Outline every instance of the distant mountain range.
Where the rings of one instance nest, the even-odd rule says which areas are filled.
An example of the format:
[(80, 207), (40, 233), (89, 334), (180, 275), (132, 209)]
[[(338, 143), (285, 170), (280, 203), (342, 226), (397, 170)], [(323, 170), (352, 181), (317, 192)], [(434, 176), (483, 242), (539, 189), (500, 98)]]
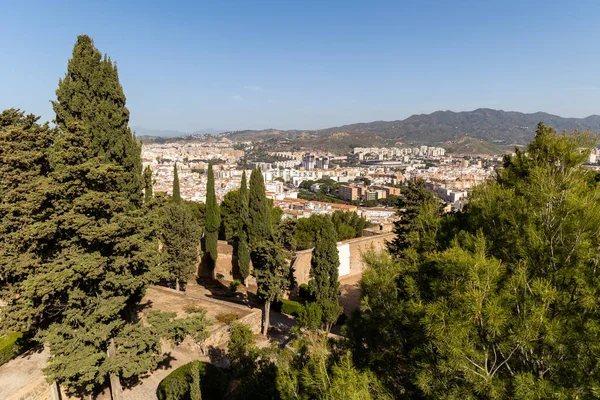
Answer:
[(385, 146), (395, 145), (399, 143), (417, 145), (423, 144), (440, 146), (454, 152), (465, 153), (501, 153), (515, 146), (527, 144), (534, 136), (536, 127), (539, 122), (552, 126), (559, 131), (588, 130), (600, 134), (600, 115), (594, 115), (584, 118), (566, 118), (542, 112), (528, 114), (519, 112), (510, 112), (483, 108), (472, 111), (457, 112), (449, 111), (439, 111), (429, 114), (413, 115), (403, 120), (360, 123), (318, 130), (278, 130), (274, 129), (237, 131), (220, 133), (219, 136), (236, 141), (262, 141), (271, 149), (287, 150), (292, 149), (320, 149), (341, 152), (348, 152), (354, 147)]
[(144, 127), (135, 126), (135, 127), (130, 128), (135, 132), (137, 137), (160, 137), (164, 138), (171, 137), (181, 137), (191, 135), (218, 134), (217, 133), (223, 132), (223, 130), (211, 129), (206, 129), (200, 130), (193, 132), (185, 132), (174, 130), (161, 130), (144, 128)]

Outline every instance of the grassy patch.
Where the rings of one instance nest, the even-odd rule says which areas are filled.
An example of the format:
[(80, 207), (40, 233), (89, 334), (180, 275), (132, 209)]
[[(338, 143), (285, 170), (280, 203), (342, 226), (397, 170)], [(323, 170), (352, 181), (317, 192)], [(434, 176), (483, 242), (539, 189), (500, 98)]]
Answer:
[(26, 343), (23, 337), (23, 332), (12, 332), (0, 338), (0, 365), (4, 364), (27, 349)]

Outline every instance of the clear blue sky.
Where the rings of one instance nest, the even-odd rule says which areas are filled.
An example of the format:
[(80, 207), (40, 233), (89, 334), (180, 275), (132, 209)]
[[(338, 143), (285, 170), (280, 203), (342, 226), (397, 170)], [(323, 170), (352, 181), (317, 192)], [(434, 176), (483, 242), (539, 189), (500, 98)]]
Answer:
[(132, 126), (189, 131), (198, 129), (287, 128), (312, 129), (356, 122), (403, 119), (414, 113), (428, 113), (439, 109), (466, 110), (485, 107), (528, 112), (545, 111), (565, 116), (580, 117), (600, 113), (600, 1), (532, 1), (458, 1), (363, 1), (301, 0), (255, 1), (21, 1), (4, 1), (1, 7), (0, 40), (0, 109), (18, 107), (52, 120), (51, 101), (59, 78), (64, 75), (77, 34), (85, 33), (94, 38), (97, 47), (117, 62), (130, 109)]

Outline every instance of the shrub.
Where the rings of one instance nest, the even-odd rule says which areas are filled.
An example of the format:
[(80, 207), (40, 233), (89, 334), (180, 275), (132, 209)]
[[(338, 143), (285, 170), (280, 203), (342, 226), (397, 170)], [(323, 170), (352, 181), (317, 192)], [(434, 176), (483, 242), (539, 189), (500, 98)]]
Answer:
[(295, 316), (299, 316), (300, 311), (303, 307), (301, 303), (295, 301), (284, 299), (280, 302), (281, 304), (279, 307), (281, 312), (286, 314)]
[(22, 332), (12, 332), (0, 338), (0, 365), (4, 364), (16, 356), (20, 354), (25, 351), (27, 347)]
[(253, 371), (258, 355), (258, 349), (255, 342), (253, 333), (251, 329), (248, 325), (240, 323), (232, 323), (230, 330), (230, 339), (227, 348), (227, 358), (229, 359), (233, 376), (238, 377), (248, 375)]
[(230, 283), (229, 287), (232, 292), (236, 292), (239, 287), (240, 285), (241, 287), (241, 283), (238, 279), (234, 280)]
[(223, 312), (216, 315), (216, 318), (218, 321), (229, 325), (230, 324), (234, 321), (240, 318), (240, 315), (236, 313), (232, 312)]
[(204, 313), (207, 311), (202, 307), (194, 305), (185, 305), (183, 309), (187, 314)]
[(223, 371), (214, 365), (204, 362), (198, 361), (194, 361), (179, 367), (162, 380), (157, 389), (157, 396), (159, 400), (186, 400), (190, 399), (190, 385), (192, 382), (192, 368), (197, 368), (199, 372), (202, 398), (207, 399), (223, 399), (225, 395), (228, 383), (227, 377)]
[(311, 293), (308, 284), (304, 283), (300, 285), (299, 290), (299, 296), (303, 299), (307, 301), (314, 301), (314, 297)]
[(299, 326), (312, 330), (316, 330), (321, 324), (323, 313), (320, 305), (313, 302), (309, 302), (304, 305), (299, 311), (298, 319), (297, 320)]

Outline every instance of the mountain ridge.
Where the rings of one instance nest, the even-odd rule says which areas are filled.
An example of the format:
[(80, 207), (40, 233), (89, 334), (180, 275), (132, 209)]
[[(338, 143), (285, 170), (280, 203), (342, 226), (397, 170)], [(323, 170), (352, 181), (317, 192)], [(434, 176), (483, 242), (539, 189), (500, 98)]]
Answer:
[(600, 115), (595, 114), (582, 118), (567, 118), (544, 112), (526, 113), (485, 108), (479, 108), (471, 111), (438, 111), (428, 114), (414, 114), (402, 120), (362, 122), (315, 130), (281, 130), (272, 128), (260, 130), (239, 130), (220, 133), (216, 137), (223, 137), (236, 141), (255, 141), (266, 142), (271, 149), (319, 149), (340, 152), (348, 152), (354, 147), (388, 146), (402, 143), (408, 145), (436, 145), (461, 150), (455, 146), (462, 138), (469, 137), (489, 144), (476, 148), (489, 148), (489, 151), (502, 151), (515, 146), (527, 144), (534, 137), (537, 124), (542, 122), (553, 127), (559, 131), (588, 130), (594, 133), (600, 133)]

